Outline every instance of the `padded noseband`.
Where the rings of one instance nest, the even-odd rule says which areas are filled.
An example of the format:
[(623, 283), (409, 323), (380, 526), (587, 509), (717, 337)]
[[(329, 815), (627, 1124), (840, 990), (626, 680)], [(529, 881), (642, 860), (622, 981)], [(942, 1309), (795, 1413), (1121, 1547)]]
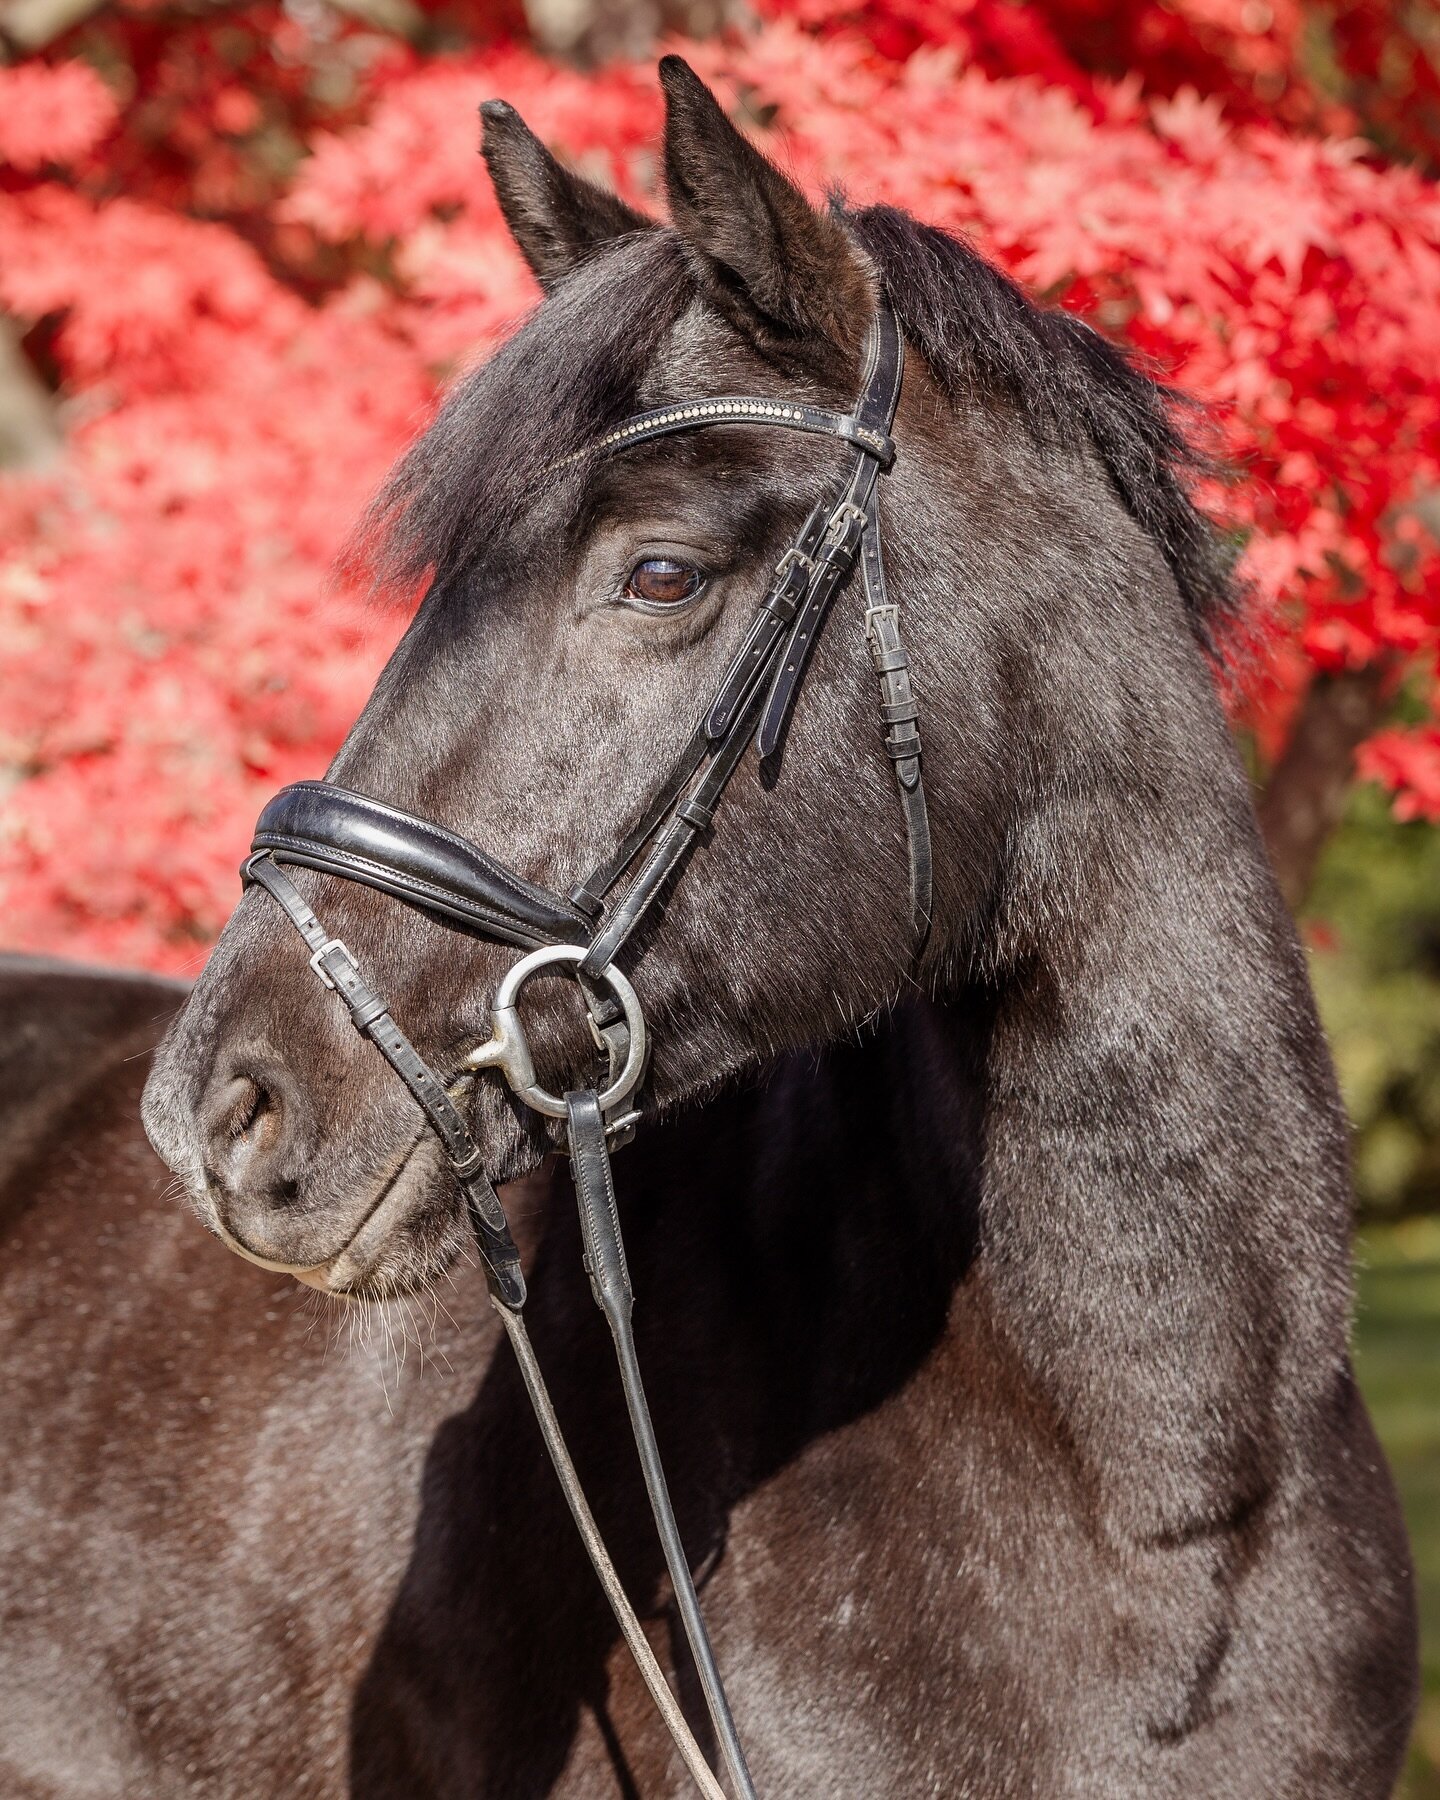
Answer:
[(588, 944), (592, 925), (578, 909), (507, 869), (469, 841), (432, 822), (373, 799), (321, 781), (304, 781), (285, 788), (267, 804), (258, 822), (251, 850), (363, 883), (495, 941), (530, 950), (557, 943)]

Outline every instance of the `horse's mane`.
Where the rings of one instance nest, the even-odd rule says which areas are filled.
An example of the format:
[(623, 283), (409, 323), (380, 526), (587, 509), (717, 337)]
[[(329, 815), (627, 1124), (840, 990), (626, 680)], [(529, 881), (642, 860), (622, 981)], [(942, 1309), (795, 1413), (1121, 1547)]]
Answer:
[(961, 239), (886, 205), (841, 212), (850, 231), (873, 261), (905, 332), (954, 405), (992, 395), (1011, 402), (1041, 444), (1071, 445), (1088, 434), (1127, 510), (1161, 547), (1198, 638), (1211, 650), (1238, 606), (1232, 554), (1215, 526), (1192, 500), (1193, 482), (1214, 466), (1181, 421), (1189, 402), (1142, 371), (1127, 355), (1076, 316), (1037, 305), (1019, 286)]
[[(381, 589), (411, 591), (427, 574), (447, 585), (494, 551), (569, 453), (591, 443), (636, 405), (647, 367), (693, 291), (673, 232), (635, 233), (595, 257), (481, 367), (457, 381), (434, 423), (403, 457), (367, 513), (346, 557), (350, 572), (365, 571)], [(842, 212), (848, 228), (876, 266), (907, 336), (956, 407), (986, 396), (1010, 402), (1038, 443), (1071, 447), (1089, 436), (1128, 511), (1159, 545), (1175, 577), (1195, 633), (1209, 648), (1236, 608), (1230, 557), (1217, 531), (1191, 499), (1190, 486), (1207, 463), (1180, 422), (1180, 400), (1078, 318), (1040, 306), (968, 244), (888, 206)]]

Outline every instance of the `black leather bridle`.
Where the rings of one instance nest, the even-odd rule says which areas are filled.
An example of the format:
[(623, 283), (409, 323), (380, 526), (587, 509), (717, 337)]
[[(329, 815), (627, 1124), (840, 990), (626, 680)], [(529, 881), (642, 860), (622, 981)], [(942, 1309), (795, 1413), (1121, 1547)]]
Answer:
[[(892, 430), (903, 380), (903, 338), (889, 305), (881, 303), (867, 333), (862, 395), (851, 415), (782, 399), (726, 396), (672, 404), (632, 416), (579, 456), (615, 453), (671, 434), (730, 424), (773, 427), (840, 439), (854, 451), (838, 485), (828, 486), (784, 555), (707, 711), (645, 812), (613, 856), (563, 899), (515, 874), (475, 845), (436, 824), (325, 782), (301, 782), (279, 792), (262, 813), (241, 878), (267, 891), (305, 939), (316, 975), (346, 1003), (355, 1027), (375, 1045), (409, 1089), (437, 1134), (463, 1191), (495, 1307), (508, 1332), (566, 1498), (643, 1677), (699, 1789), (713, 1800), (724, 1797), (664, 1679), (594, 1525), (524, 1327), (525, 1281), (505, 1214), (452, 1089), (476, 1070), (498, 1068), (522, 1101), (547, 1116), (564, 1119), (592, 1290), (611, 1327), (640, 1460), (677, 1601), (720, 1747), (737, 1795), (753, 1800), (754, 1790), (676, 1529), (637, 1365), (630, 1319), (632, 1300), (614, 1195), (609, 1148), (628, 1139), (638, 1116), (629, 1104), (646, 1068), (646, 1029), (638, 995), (614, 961), (711, 822), (725, 789), (752, 740), (762, 761), (779, 749), (824, 617), (859, 563), (864, 590), (866, 639), (881, 689), (880, 719), (907, 826), (914, 960), (927, 940), (931, 905), (931, 854), (916, 707), (895, 604), (886, 591), (878, 516), (879, 479), (895, 460)], [(331, 936), (280, 865), (302, 865), (373, 887), (456, 926), (527, 952), (503, 978), (492, 1010), (493, 1033), (450, 1085), (422, 1059), (340, 940)], [(572, 966), (609, 1065), (605, 1086), (554, 1096), (538, 1085), (517, 1006), (520, 989), (538, 969)]]

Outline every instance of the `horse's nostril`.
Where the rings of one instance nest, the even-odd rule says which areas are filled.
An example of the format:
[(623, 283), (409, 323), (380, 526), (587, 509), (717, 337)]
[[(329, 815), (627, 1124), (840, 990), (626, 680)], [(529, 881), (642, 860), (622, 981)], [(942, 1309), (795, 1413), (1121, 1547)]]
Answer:
[(321, 1213), (308, 1213), (300, 1203), (314, 1145), (314, 1125), (303, 1088), (278, 1057), (262, 1046), (230, 1054), (213, 1072), (196, 1115), (202, 1146), (206, 1214), (232, 1248), (272, 1269), (313, 1268), (333, 1255), (334, 1223)]
[(258, 1154), (263, 1154), (275, 1148), (282, 1126), (282, 1109), (280, 1101), (270, 1088), (255, 1078), (247, 1075), (236, 1077), (222, 1096), (216, 1135), (217, 1145), (229, 1148), (229, 1161), (233, 1167), (250, 1161)]

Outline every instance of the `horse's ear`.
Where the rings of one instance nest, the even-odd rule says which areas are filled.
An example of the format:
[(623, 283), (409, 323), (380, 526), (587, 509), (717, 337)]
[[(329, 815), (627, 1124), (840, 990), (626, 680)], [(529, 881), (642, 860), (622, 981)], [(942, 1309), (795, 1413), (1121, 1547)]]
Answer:
[(654, 228), (655, 222), (613, 195), (566, 169), (528, 128), (516, 110), (504, 101), (488, 100), (480, 108), (483, 124), (482, 152), (504, 217), (517, 245), (543, 288), (548, 290), (601, 245), (623, 234)]
[(844, 368), (851, 369), (876, 302), (870, 271), (835, 217), (815, 211), (803, 194), (730, 123), (713, 94), (679, 56), (663, 58), (659, 70), (666, 97), (665, 167), (671, 215), (709, 299), (769, 356), (835, 367), (838, 349)]

